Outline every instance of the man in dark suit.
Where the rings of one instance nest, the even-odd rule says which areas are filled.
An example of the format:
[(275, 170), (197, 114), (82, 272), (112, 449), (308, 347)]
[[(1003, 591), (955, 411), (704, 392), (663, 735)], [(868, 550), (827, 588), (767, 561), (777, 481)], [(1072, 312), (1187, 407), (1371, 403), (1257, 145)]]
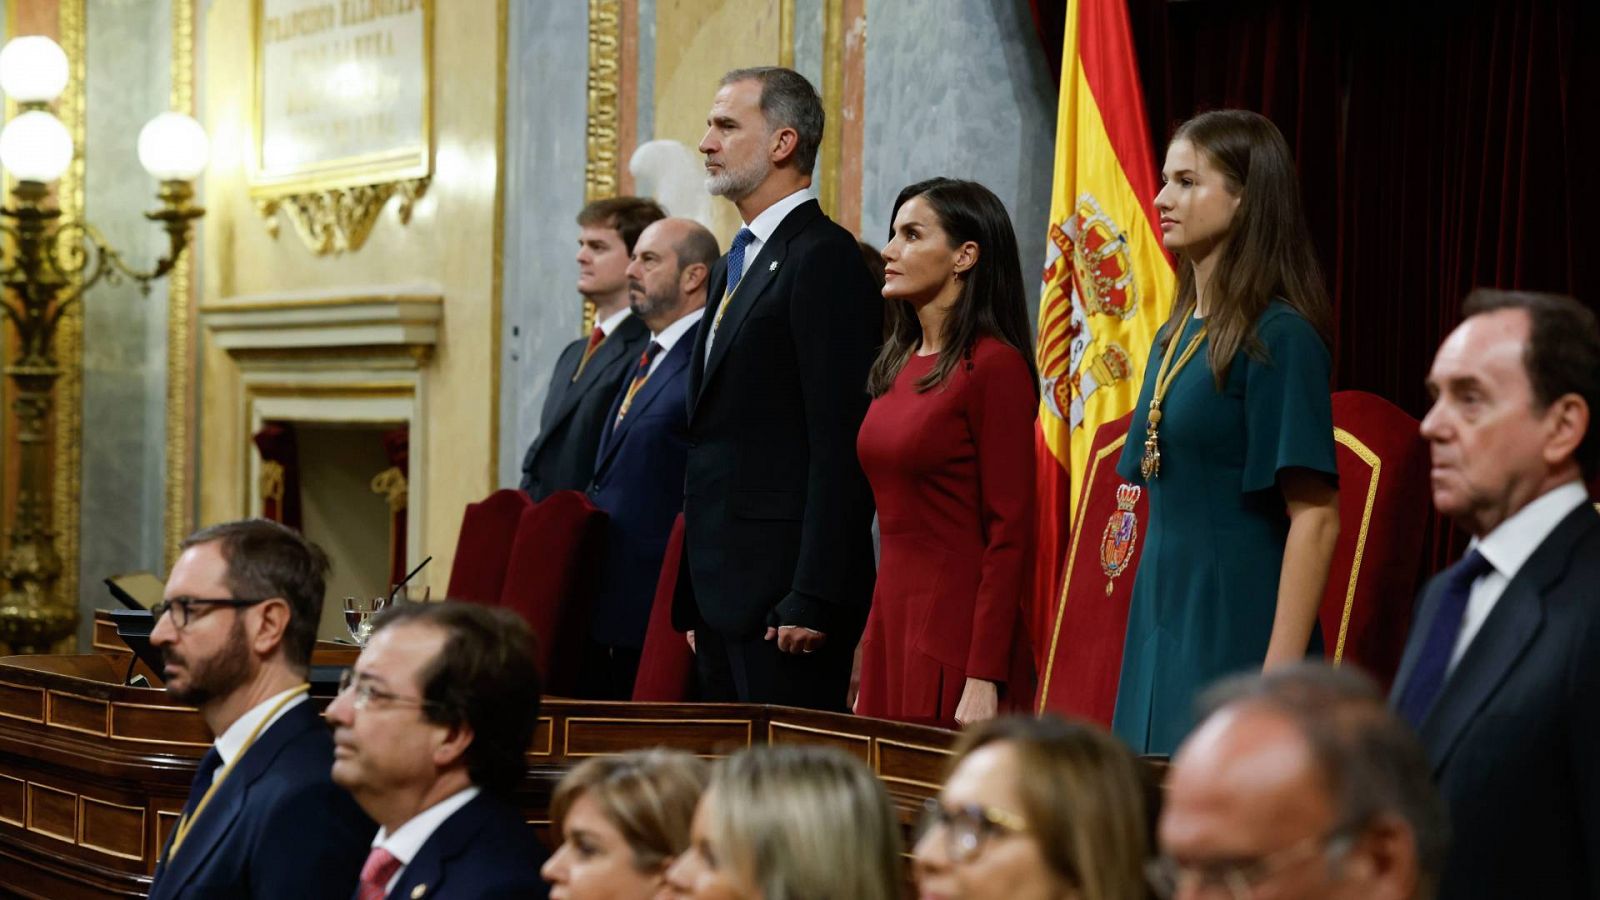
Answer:
[(579, 213), (578, 291), (595, 306), (595, 324), (589, 336), (575, 340), (558, 357), (541, 412), (539, 433), (524, 455), (522, 486), (536, 501), (560, 490), (584, 490), (590, 482), (600, 437), (612, 399), (648, 340), (648, 328), (630, 313), (626, 270), (637, 238), (646, 226), (666, 215), (654, 201), (633, 197), (618, 197), (591, 202)]
[(1473, 535), (1465, 558), (1432, 580), (1422, 593), (1391, 698), (1399, 713), (1418, 728), (1451, 814), (1455, 835), (1440, 894), (1445, 897), (1600, 897), (1600, 519), (1583, 484), (1600, 462), (1594, 415), (1600, 400), (1600, 334), (1594, 315), (1569, 297), (1478, 290), (1465, 301), (1465, 320), (1440, 346), (1427, 382), (1435, 401), (1420, 428), (1431, 447), (1433, 504)]
[(189, 537), (169, 576), (150, 641), (164, 655), (163, 676), (169, 696), (196, 705), (217, 740), (200, 762), (183, 815), (170, 833), (156, 869), (150, 897), (297, 898), (347, 898), (375, 826), (327, 774), (334, 753), (328, 730), (307, 697), (306, 675), (320, 617), (328, 561), (321, 550), (288, 528), (263, 519), (214, 525)]
[(711, 274), (707, 311), (691, 357), (684, 573), (691, 589), (680, 591), (673, 611), (677, 627), (694, 630), (703, 699), (777, 703), (844, 711), (853, 651), (864, 624), (872, 592), (871, 495), (857, 460), (854, 441), (868, 403), (865, 379), (881, 339), (882, 305), (852, 235), (828, 219), (808, 191), (824, 124), (820, 99), (807, 80), (787, 68), (733, 70), (721, 80), (699, 149), (705, 155), (709, 190), (734, 202), (745, 224)]
[(715, 237), (693, 220), (677, 218), (657, 221), (640, 235), (627, 271), (633, 315), (648, 327), (651, 339), (613, 400), (603, 431), (590, 497), (608, 515), (608, 551), (591, 617), (590, 638), (585, 651), (581, 687), (585, 698), (630, 700), (661, 565), (674, 520), (682, 507), (687, 448), (686, 388), (688, 363), (703, 312), (709, 274), (720, 253)]
[(325, 715), (335, 727), (332, 775), (381, 826), (362, 867), (354, 900), (547, 897), (539, 871), (545, 856), (537, 837), (507, 798), (526, 773), (525, 752), (532, 738), (539, 707), (539, 681), (532, 634), (525, 622), (511, 611), (450, 601), (390, 607), (375, 619), (372, 635)]

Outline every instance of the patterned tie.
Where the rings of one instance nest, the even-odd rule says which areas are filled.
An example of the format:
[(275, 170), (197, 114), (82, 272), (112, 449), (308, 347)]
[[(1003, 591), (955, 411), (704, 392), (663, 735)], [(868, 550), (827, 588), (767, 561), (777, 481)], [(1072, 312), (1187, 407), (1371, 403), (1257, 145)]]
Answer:
[(356, 900), (385, 900), (388, 883), (402, 867), (401, 861), (387, 850), (381, 847), (374, 847), (361, 870)]
[[(214, 776), (223, 761), (214, 746), (199, 761), (186, 804), (179, 819), (179, 824), (172, 832), (173, 836), (180, 830), (188, 827), (188, 822), (199, 802), (211, 785)], [(170, 856), (171, 837), (169, 834), (167, 855)]]
[(641, 355), (632, 380), (627, 389), (619, 408), (614, 427), (620, 424), (630, 407), (635, 396), (648, 379), (653, 361), (662, 349), (660, 344), (652, 340)]
[(1431, 626), (1405, 689), (1396, 704), (1399, 715), (1419, 730), (1442, 689), (1472, 586), (1477, 579), (1493, 570), (1493, 566), (1475, 549), (1448, 570), (1444, 586)]
[(730, 303), (731, 297), (744, 273), (744, 256), (746, 248), (754, 238), (754, 234), (747, 228), (741, 228), (735, 237), (727, 255), (727, 286), (723, 300), (718, 309), (707, 338), (707, 353), (709, 353), (722, 319)]
[(606, 337), (604, 330), (597, 324), (591, 332), (586, 346), (578, 367), (572, 377), (572, 381), (576, 381), (593, 354), (604, 341)]

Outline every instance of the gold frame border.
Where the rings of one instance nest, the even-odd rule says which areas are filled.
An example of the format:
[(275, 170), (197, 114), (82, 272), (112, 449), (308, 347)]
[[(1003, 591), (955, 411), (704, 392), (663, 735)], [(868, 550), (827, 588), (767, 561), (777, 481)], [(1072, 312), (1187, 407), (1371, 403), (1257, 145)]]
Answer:
[[(75, 619), (79, 619), (78, 607), (83, 401), (82, 395), (83, 335), (83, 304), (77, 303), (61, 317), (55, 340), (56, 356), (61, 373), (55, 389), (53, 483), (51, 527), (56, 532), (56, 548), (63, 568), (56, 584), (56, 599), (70, 605)], [(69, 60), (69, 82), (58, 103), (57, 113), (74, 140), (74, 158), (58, 184), (57, 201), (63, 221), (83, 221), (85, 208), (87, 35), (86, 0), (61, 0), (58, 10), (59, 41)], [(67, 639), (76, 647), (76, 631)]]
[[(194, 483), (195, 447), (190, 427), (194, 417), (193, 375), (195, 370), (194, 287), (193, 275), (197, 250), (191, 249), (168, 275), (167, 356), (164, 515), (164, 568), (169, 569), (176, 559), (182, 539), (193, 530), (195, 509)], [(171, 87), (169, 104), (173, 110), (191, 114), (195, 113), (195, 0), (171, 0), (172, 32)]]
[[(620, 181), (620, 151), (621, 43), (622, 17), (621, 0), (588, 0), (588, 65), (586, 78), (587, 112), (585, 135), (586, 157), (584, 203), (616, 196)], [(593, 302), (583, 299), (579, 335), (587, 334), (595, 324), (596, 312)]]

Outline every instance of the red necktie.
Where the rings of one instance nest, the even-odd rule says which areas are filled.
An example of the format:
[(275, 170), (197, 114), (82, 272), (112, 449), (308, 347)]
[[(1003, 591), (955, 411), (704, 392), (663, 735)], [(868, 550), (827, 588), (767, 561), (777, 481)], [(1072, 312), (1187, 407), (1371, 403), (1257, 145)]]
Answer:
[(606, 338), (606, 334), (600, 326), (596, 325), (591, 332), (579, 365), (574, 373), (572, 381), (576, 381), (593, 354)]
[(650, 367), (655, 357), (661, 350), (661, 346), (652, 340), (640, 357), (634, 376), (628, 388), (620, 405), (616, 419), (614, 424), (620, 424), (630, 407), (635, 396), (648, 379), (650, 372)]
[(401, 861), (381, 846), (372, 850), (361, 871), (357, 896), (357, 900), (384, 900), (387, 893), (387, 884), (402, 867)]

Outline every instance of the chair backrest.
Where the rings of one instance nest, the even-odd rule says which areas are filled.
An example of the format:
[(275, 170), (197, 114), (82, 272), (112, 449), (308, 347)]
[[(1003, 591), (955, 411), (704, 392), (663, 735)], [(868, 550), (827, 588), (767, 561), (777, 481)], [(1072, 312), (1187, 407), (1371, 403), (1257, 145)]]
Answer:
[(533, 629), (537, 639), (537, 658), (545, 694), (572, 697), (577, 685), (590, 610), (605, 549), (606, 516), (580, 491), (559, 491), (523, 511), (515, 533), (499, 604), (521, 615)]
[(522, 490), (502, 489), (494, 492), (480, 502), (467, 504), (460, 529), (447, 592), (447, 597), (488, 605), (497, 605), (503, 586), (508, 562), (521, 515), (534, 504)]
[(1110, 724), (1114, 709), (1130, 601), (1148, 519), (1148, 502), (1141, 487), (1124, 482), (1115, 469), (1127, 437), (1131, 413), (1097, 428), (1085, 468), (1085, 483), (1071, 528), (1066, 565), (1039, 685), (1038, 708)]
[(632, 696), (632, 701), (669, 702), (684, 702), (692, 700), (695, 679), (693, 654), (689, 649), (684, 635), (672, 628), (672, 606), (678, 579), (683, 544), (684, 516), (679, 512), (673, 524), (657, 583)]
[(1392, 680), (1405, 644), (1415, 594), (1420, 583), (1424, 533), (1430, 506), (1427, 449), (1416, 420), (1383, 398), (1364, 392), (1346, 391), (1333, 394), (1336, 456), (1340, 479), (1341, 527), (1319, 616), (1328, 658), (1337, 663), (1355, 662), (1386, 686)]

